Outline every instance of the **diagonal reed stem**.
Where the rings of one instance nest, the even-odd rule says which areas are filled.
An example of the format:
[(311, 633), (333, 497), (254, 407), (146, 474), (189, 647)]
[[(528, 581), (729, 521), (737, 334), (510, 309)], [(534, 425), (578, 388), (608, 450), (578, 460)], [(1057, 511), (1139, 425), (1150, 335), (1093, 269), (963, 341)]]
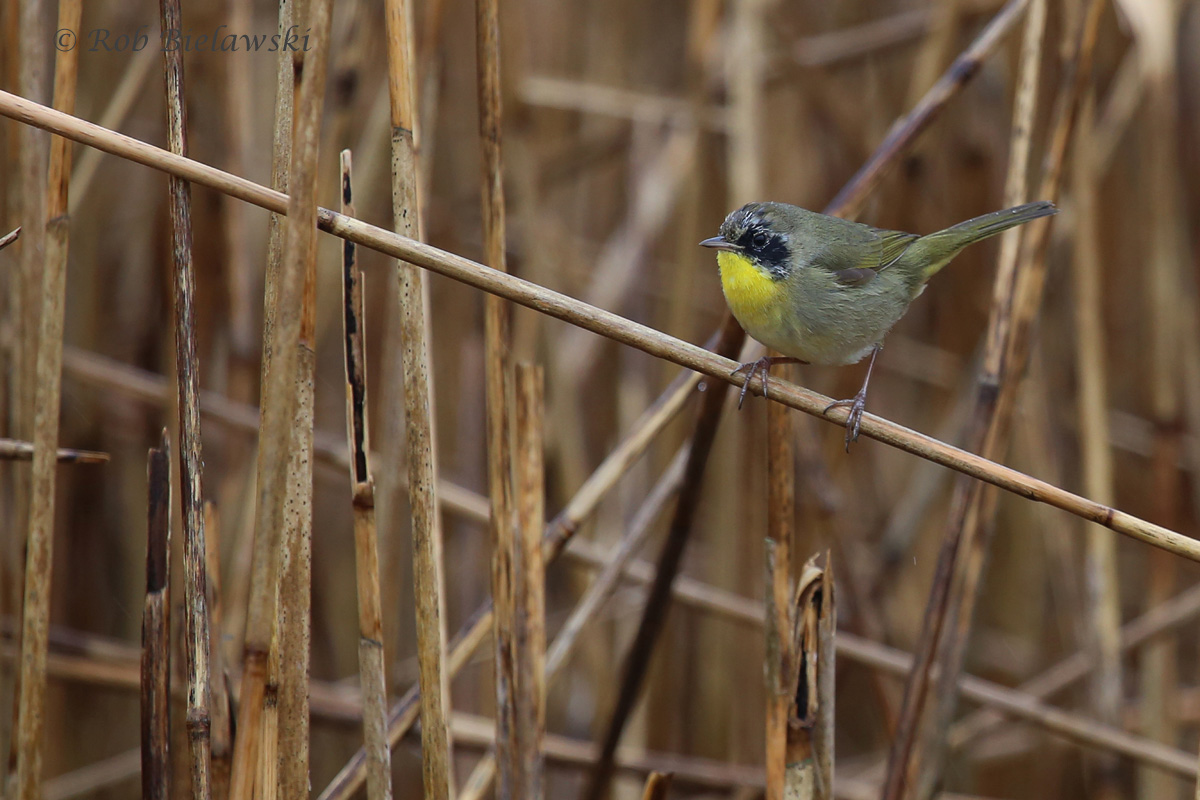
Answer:
[[(417, 265), (685, 367), (739, 386), (742, 379), (729, 374), (738, 365), (705, 349), (514, 276), (505, 275), (470, 260), (325, 209), (318, 210), (317, 225), (322, 230), (393, 257), (406, 259)], [(1200, 560), (1200, 547), (1189, 538), (1126, 513), (1082, 497), (868, 413), (863, 418), (861, 434), (1037, 502), (1043, 502), (1126, 535), (1193, 560)], [(157, 169), (173, 173), (280, 214), (286, 214), (289, 196), (189, 159), (183, 159), (135, 139), (118, 134), (0, 90), (0, 115), (8, 116)], [(772, 382), (771, 400), (844, 426), (846, 412), (838, 409), (825, 413), (831, 399), (790, 383)], [(758, 383), (749, 390), (761, 394)]]

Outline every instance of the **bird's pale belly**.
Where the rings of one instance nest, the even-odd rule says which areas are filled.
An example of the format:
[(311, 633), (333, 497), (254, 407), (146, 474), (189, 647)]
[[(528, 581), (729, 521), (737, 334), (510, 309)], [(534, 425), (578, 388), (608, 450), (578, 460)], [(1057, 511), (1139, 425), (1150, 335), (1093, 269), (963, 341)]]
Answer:
[(813, 364), (830, 365), (854, 364), (864, 358), (883, 337), (903, 311), (903, 305), (898, 305), (894, 314), (879, 308), (864, 319), (860, 313), (864, 306), (880, 301), (891, 307), (890, 297), (871, 297), (875, 292), (860, 292), (851, 305), (851, 298), (836, 290), (826, 291), (816, 287), (805, 287), (812, 293), (805, 309), (797, 308), (787, 295), (788, 288), (783, 282), (774, 281), (738, 253), (720, 252), (718, 256), (724, 294), (734, 316), (751, 337), (782, 354)]

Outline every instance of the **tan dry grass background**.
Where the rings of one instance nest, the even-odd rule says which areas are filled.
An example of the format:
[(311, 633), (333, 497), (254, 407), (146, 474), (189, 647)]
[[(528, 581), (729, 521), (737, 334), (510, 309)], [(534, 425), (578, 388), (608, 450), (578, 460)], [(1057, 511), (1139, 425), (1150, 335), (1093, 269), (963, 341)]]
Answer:
[[(821, 209), (1000, 6), (982, 2), (545, 2), (500, 3), (509, 271), (696, 343), (708, 338), (725, 313), (711, 254), (694, 246), (743, 200), (769, 198)], [(1200, 444), (1200, 317), (1196, 309), (1200, 15), (1186, 2), (1131, 0), (1104, 6), (1077, 135), (1071, 138), (1030, 366), (999, 461), (1187, 535), (1195, 535)], [(108, 464), (58, 467), (44, 758), (47, 796), (68, 796), (56, 778), (113, 758), (111, 775), (74, 775), (91, 796), (134, 796), (139, 728), (137, 681), (147, 517), (146, 453), (167, 425), (178, 453), (167, 178), (140, 165), (74, 148), (60, 446), (109, 452)], [(1115, 541), (1115, 584), (1103, 589), (1104, 542), (1116, 537), (1055, 509), (1003, 495), (966, 655), (967, 673), (1014, 687), (1083, 649), (1095, 659), (1116, 620), (1131, 621), (1194, 583), (1194, 566), (1124, 538)], [(840, 428), (795, 414), (797, 523), (792, 558), (834, 549), (841, 630), (913, 652), (955, 483), (948, 471), (864, 438), (846, 456)], [(213, 619), (214, 658), (236, 689), (246, 619), (255, 503), (256, 437), (268, 213), (198, 186), (192, 196), (199, 372), (203, 418), (204, 495), (219, 519), (219, 616)], [(649, 768), (677, 772), (671, 795), (732, 796), (764, 776), (763, 631), (745, 616), (678, 601), (671, 610), (638, 708), (623, 739)], [(337, 702), (358, 677), (354, 526), (346, 476), (340, 241), (320, 236), (316, 277), (312, 580), (312, 787), (319, 793), (361, 743), (361, 728)], [(512, 320), (513, 358), (545, 366), (546, 513), (553, 517), (677, 372), (674, 366), (521, 308)], [(860, 220), (925, 233), (1003, 204), (1023, 19), (862, 206)], [(421, 223), (430, 244), (483, 261), (473, 4), (445, 0), (414, 3)], [(937, 278), (888, 340), (873, 381), (870, 411), (950, 442), (969, 442), (966, 423), (999, 246), (977, 245)], [(335, 3), (318, 172), (318, 203), (337, 208), (340, 149), (353, 149), (358, 217), (391, 229), (389, 98), (382, 2)], [(386, 466), (403, 445), (393, 312), (391, 261), (363, 247), (370, 414), (375, 433), (385, 642), (391, 702), (418, 679), (409, 509)], [(767, 524), (767, 414), (760, 398), (725, 416), (710, 459), (682, 574), (755, 603), (761, 620)], [(1030, 724), (1005, 723), (946, 757), (945, 789), (991, 798), (1174, 797), (1194, 792), (1192, 782), (1139, 768), (1129, 756), (1103, 757)], [(1090, 681), (1051, 698), (1062, 709), (1153, 737), (1194, 756), (1200, 721), (1195, 626), (1186, 615), (1174, 634), (1138, 644)], [(478, 291), (429, 275), (433, 406), (441, 477), (486, 499), (484, 298)], [(193, 52), (184, 57), (190, 157), (270, 184), (277, 62), (272, 54)], [(602, 738), (646, 592), (625, 582), (589, 626), (548, 692), (549, 753)], [(161, 54), (89, 52), (82, 34), (75, 114), (167, 148)], [(842, 653), (837, 672), (837, 771), (846, 797), (881, 780), (904, 683)], [(5, 435), (32, 440), (33, 358), (43, 246), (31, 227), (1, 254)], [(31, 467), (11, 460), (2, 469), (4, 665), (0, 753), (13, 741), (14, 631), (19, 630)], [(489, 595), (490, 532), (471, 496), (443, 513), (447, 628), (453, 633)], [(56, 4), (1, 3), (0, 86), (49, 104)], [(611, 492), (577, 538), (593, 553), (607, 554), (690, 431), (695, 401)], [(1032, 129), (1029, 186), (1040, 186), (1063, 68), (1060, 58), (1086, 4), (1050, 3)], [(0, 236), (28, 219), (29, 188), (47, 183), (29, 128), (0, 121)], [(184, 29), (270, 35), (277, 25), (273, 4), (185, 3)], [(569, 558), (547, 572), (547, 637), (554, 638), (594, 572)], [(454, 711), (493, 716), (492, 659), (485, 648), (449, 687)], [(156, 32), (159, 12), (153, 3), (88, 2), (81, 28)], [(184, 687), (181, 518), (176, 506), (171, 611), (175, 691)], [(397, 797), (421, 792), (420, 736), (410, 736), (392, 755)], [(834, 397), (852, 394), (864, 368), (802, 368), (797, 381)], [(459, 787), (482, 754), (478, 719), (452, 720)], [(575, 796), (588, 782), (577, 757), (549, 759), (546, 796)], [(189, 792), (183, 696), (177, 693), (172, 716), (175, 797)], [(670, 512), (655, 521), (641, 557), (655, 559)], [(638, 797), (645, 776), (619, 772), (617, 792)], [(708, 760), (703, 781), (665, 754)]]

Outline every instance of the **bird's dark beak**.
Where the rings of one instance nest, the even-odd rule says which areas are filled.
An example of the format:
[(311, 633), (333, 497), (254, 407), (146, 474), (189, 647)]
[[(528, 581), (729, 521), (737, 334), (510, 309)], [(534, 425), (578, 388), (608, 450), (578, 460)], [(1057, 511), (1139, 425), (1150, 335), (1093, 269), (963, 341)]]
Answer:
[(715, 249), (732, 251), (740, 249), (738, 246), (725, 240), (722, 236), (717, 236), (701, 241), (699, 244), (700, 246)]

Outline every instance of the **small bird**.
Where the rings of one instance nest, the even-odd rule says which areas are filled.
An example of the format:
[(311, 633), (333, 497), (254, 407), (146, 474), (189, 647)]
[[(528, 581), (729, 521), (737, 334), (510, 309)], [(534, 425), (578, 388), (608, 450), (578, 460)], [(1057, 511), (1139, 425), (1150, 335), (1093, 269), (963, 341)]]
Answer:
[(925, 288), (925, 284), (967, 246), (1032, 220), (1058, 213), (1053, 203), (1041, 201), (987, 214), (926, 236), (882, 229), (776, 202), (750, 203), (726, 216), (718, 235), (699, 244), (716, 250), (723, 292), (733, 314), (748, 335), (784, 355), (743, 364), (732, 374), (747, 373), (738, 407), (756, 373), (761, 373), (765, 397), (770, 366), (780, 363), (849, 365), (871, 356), (863, 386), (853, 398), (836, 402), (825, 408), (848, 407), (846, 446), (857, 439), (871, 372), (885, 336)]

